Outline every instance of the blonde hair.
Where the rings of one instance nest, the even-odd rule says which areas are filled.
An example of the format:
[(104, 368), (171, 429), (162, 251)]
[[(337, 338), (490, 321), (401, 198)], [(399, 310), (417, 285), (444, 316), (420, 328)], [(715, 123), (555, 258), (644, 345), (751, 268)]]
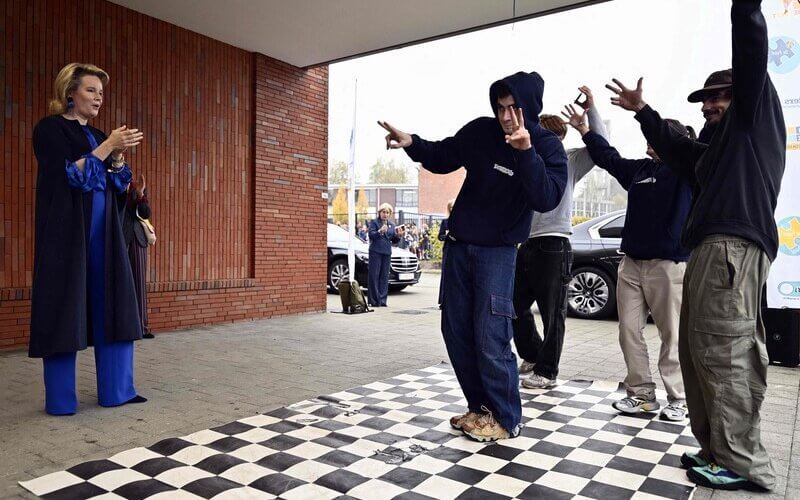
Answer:
[(94, 65), (86, 63), (69, 63), (60, 70), (54, 82), (53, 91), (53, 96), (49, 103), (48, 109), (50, 114), (64, 114), (68, 109), (68, 95), (77, 89), (83, 76), (90, 75), (96, 76), (100, 79), (104, 86), (108, 85), (109, 79), (109, 75), (102, 69)]
[(546, 114), (542, 114), (539, 118), (542, 127), (554, 133), (562, 139), (566, 136), (568, 130), (566, 123), (560, 117), (553, 115)]
[(388, 203), (385, 203), (381, 204), (378, 210), (378, 215), (381, 211), (386, 210), (388, 211), (390, 215), (393, 214), (393, 207)]

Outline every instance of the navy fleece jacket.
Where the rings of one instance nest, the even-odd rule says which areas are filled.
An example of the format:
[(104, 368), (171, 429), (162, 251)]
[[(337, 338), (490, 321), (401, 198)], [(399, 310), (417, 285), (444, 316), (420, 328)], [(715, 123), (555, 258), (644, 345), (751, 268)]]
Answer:
[(506, 246), (523, 242), (528, 238), (533, 211), (546, 212), (555, 208), (560, 202), (567, 180), (567, 156), (558, 136), (540, 126), (538, 116), (541, 111), (544, 80), (536, 73), (519, 72), (496, 82), (490, 87), (490, 102), (492, 110), (496, 109), (498, 87), (505, 85), (511, 92), (517, 106), (523, 110), (525, 125), (531, 136), (532, 147), (524, 151), (518, 151), (505, 142), (505, 135), (497, 117), (480, 117), (468, 123), (452, 137), (431, 143), (414, 134), (412, 144), (405, 149), (409, 157), (433, 173), (444, 174), (452, 172), (463, 166), (468, 172), (449, 219), (450, 236), (459, 241), (484, 246)]
[(625, 223), (622, 234), (621, 251), (635, 259), (661, 259), (684, 263), (689, 257), (689, 251), (680, 244), (681, 231), (686, 220), (691, 202), (692, 191), (689, 183), (661, 161), (656, 161), (649, 158), (637, 159), (622, 158), (616, 149), (609, 144), (606, 139), (594, 132), (589, 132), (582, 137), (595, 164), (609, 172), (628, 193), (628, 200)]

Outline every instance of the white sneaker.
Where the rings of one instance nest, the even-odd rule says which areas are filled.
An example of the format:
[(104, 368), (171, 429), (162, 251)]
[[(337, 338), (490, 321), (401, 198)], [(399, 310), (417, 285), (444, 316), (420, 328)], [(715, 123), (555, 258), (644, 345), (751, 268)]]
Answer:
[(520, 375), (529, 373), (533, 371), (535, 364), (535, 363), (530, 362), (523, 360), (519, 367), (519, 373)]
[(685, 402), (673, 402), (664, 407), (660, 413), (659, 419), (663, 420), (674, 421), (678, 422), (683, 421), (686, 417), (688, 411)]
[(637, 397), (627, 397), (618, 401), (617, 401), (612, 404), (613, 408), (623, 413), (630, 414), (638, 413), (643, 411), (646, 412), (656, 411), (661, 407), (657, 400), (648, 400)]
[(545, 389), (555, 387), (557, 384), (557, 379), (550, 379), (532, 372), (531, 376), (522, 380), (522, 386), (529, 389)]

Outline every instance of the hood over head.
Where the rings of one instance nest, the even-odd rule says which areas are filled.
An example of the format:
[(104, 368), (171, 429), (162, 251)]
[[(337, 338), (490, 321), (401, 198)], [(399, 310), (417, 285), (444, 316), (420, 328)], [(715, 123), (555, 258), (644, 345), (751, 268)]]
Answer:
[(542, 110), (542, 105), (544, 85), (544, 80), (537, 72), (519, 72), (494, 82), (490, 87), (490, 103), (492, 110), (492, 116), (496, 117), (497, 101), (500, 91), (504, 86), (508, 88), (515, 101), (515, 106), (522, 108), (526, 123), (526, 128), (530, 128), (539, 123), (539, 115)]

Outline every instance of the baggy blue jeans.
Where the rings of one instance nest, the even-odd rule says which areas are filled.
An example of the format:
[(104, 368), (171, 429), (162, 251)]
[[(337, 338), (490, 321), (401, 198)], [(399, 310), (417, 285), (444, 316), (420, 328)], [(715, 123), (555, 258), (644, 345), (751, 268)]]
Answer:
[(510, 434), (515, 435), (521, 420), (521, 405), (516, 357), (510, 347), (513, 336), (512, 320), (515, 316), (512, 301), (514, 285), (516, 250), (514, 246), (486, 247), (451, 241), (448, 245), (443, 270), (442, 332), (450, 360), (471, 412), (480, 412), (482, 406), (488, 408), (499, 422)]

